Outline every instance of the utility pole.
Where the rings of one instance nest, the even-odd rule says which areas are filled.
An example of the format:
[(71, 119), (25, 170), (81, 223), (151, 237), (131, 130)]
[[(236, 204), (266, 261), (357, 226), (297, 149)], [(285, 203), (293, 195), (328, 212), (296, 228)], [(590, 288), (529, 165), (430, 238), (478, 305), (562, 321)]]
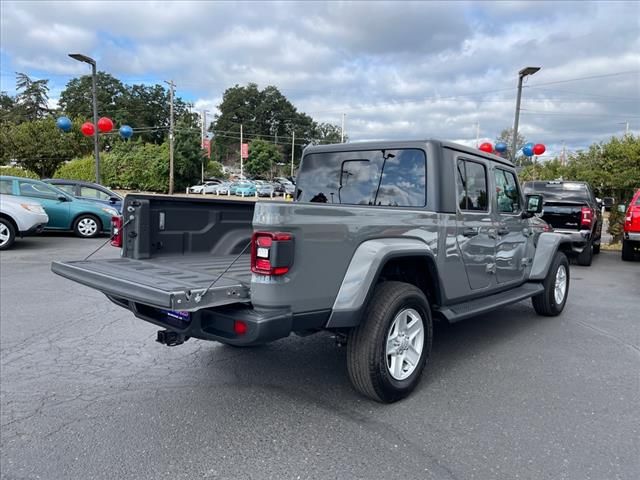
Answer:
[(344, 143), (345, 123), (345, 119), (346, 115), (344, 112), (342, 115), (341, 134), (341, 143)]
[(244, 179), (243, 172), (243, 126), (241, 123), (240, 128), (240, 166), (241, 170), (240, 175), (240, 179), (242, 180)]
[(291, 157), (291, 177), (293, 177), (294, 171), (294, 163), (295, 149), (294, 151), (295, 145), (295, 132), (293, 129), (292, 134), (292, 138)]
[[(202, 148), (205, 149), (205, 145), (207, 126), (207, 116), (208, 110), (202, 110), (202, 141), (201, 139)], [(201, 181), (204, 185), (204, 168), (205, 162), (204, 157), (202, 161), (201, 176)], [(207, 151), (206, 149), (207, 153), (208, 155), (208, 149)], [(207, 160), (209, 160), (208, 157)]]
[(174, 91), (175, 85), (172, 79), (169, 81), (165, 81), (170, 87), (170, 118), (169, 141), (169, 194), (172, 195), (174, 190)]

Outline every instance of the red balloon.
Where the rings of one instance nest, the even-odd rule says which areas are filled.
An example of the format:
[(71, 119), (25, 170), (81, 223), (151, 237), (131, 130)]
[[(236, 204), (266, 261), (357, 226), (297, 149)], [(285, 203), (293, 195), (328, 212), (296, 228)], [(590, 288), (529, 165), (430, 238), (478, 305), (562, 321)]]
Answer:
[(544, 144), (535, 144), (533, 148), (533, 153), (536, 155), (542, 155), (546, 150), (546, 148)]
[(93, 136), (95, 132), (95, 128), (93, 123), (89, 122), (86, 122), (82, 124), (81, 128), (81, 132), (86, 136)]
[(97, 125), (100, 132), (104, 133), (108, 133), (109, 132), (113, 129), (114, 125), (112, 120), (107, 117), (103, 117), (98, 120), (98, 121)]
[(493, 146), (491, 143), (487, 142), (483, 143), (479, 146), (479, 148), (480, 150), (485, 152), (488, 153), (492, 153), (493, 151)]

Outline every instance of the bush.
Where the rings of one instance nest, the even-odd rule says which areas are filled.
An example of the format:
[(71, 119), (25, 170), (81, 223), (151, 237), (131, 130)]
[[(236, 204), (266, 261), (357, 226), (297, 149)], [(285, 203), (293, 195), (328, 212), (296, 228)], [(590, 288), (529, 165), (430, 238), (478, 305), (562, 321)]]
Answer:
[(0, 175), (1, 175), (30, 178), (39, 179), (39, 176), (32, 172), (28, 170), (18, 167), (2, 167), (0, 170)]
[[(91, 182), (95, 182), (95, 158), (91, 155), (74, 159), (61, 165), (54, 174), (54, 178), (81, 180)], [(117, 185), (113, 159), (110, 153), (106, 152), (101, 154), (101, 183), (107, 186), (113, 187)]]

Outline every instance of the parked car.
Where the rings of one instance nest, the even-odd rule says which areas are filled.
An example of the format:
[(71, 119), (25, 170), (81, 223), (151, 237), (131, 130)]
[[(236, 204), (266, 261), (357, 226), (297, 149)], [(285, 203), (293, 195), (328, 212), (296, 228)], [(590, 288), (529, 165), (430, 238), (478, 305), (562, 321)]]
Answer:
[[(418, 385), (431, 351), (434, 317), (451, 323), (530, 298), (537, 314), (554, 317), (562, 313), (569, 293), (570, 269), (564, 251), (571, 248), (569, 237), (549, 231), (532, 236), (528, 220), (543, 209), (541, 195), (523, 196), (511, 161), (451, 142), (431, 140), (340, 144), (309, 147), (304, 150), (297, 183), (299, 196), (294, 202), (241, 202), (128, 194), (125, 200), (125, 215), (136, 219), (124, 225), (116, 240), (122, 245), (121, 258), (53, 262), (53, 272), (105, 293), (118, 306), (130, 309), (137, 317), (162, 327), (156, 340), (167, 345), (178, 345), (193, 337), (238, 346), (257, 345), (291, 335), (330, 331), (346, 346), (347, 371), (355, 388), (362, 394), (379, 402), (393, 402), (407, 396)], [(164, 212), (164, 229), (157, 229), (158, 212)], [(508, 192), (507, 200), (499, 198), (498, 189)]]
[(212, 194), (213, 193), (217, 195), (228, 195), (229, 193), (230, 185), (232, 185), (228, 182), (224, 182), (220, 184), (215, 186), (214, 186)]
[(553, 227), (554, 231), (570, 238), (573, 246), (572, 254), (576, 257), (578, 265), (588, 266), (592, 263), (593, 255), (600, 252), (602, 224), (602, 206), (597, 200), (590, 186), (586, 182), (566, 181), (533, 181), (524, 183), (524, 189), (527, 194), (541, 194), (543, 198), (543, 213), (542, 218)]
[(25, 197), (15, 196), (4, 191), (5, 188), (10, 186), (9, 182), (4, 182), (0, 179), (0, 250), (5, 250), (11, 248), (17, 236), (22, 237), (42, 232), (49, 219), (41, 204)]
[(635, 194), (628, 207), (625, 215), (622, 248), (622, 259), (626, 261), (634, 259), (640, 252), (640, 189), (638, 189)]
[(270, 197), (277, 196), (277, 193), (275, 188), (273, 184), (269, 183), (264, 183), (261, 185), (257, 186), (256, 190), (259, 197)]
[(114, 207), (120, 214), (122, 209), (122, 196), (102, 185), (90, 182), (76, 180), (58, 179), (47, 179), (42, 180), (80, 199), (99, 203), (106, 206)]
[(207, 181), (203, 184), (196, 185), (188, 188), (189, 193), (202, 194), (210, 194), (215, 193), (215, 187), (221, 184), (222, 182), (218, 180), (211, 180)]
[(247, 181), (243, 181), (245, 182), (241, 182), (236, 186), (234, 195), (238, 196), (255, 196), (256, 192), (256, 186), (253, 182)]
[(41, 204), (50, 219), (44, 230), (74, 231), (77, 236), (85, 238), (95, 237), (102, 232), (110, 232), (112, 216), (118, 216), (118, 211), (110, 206), (104, 206), (100, 204), (75, 198), (66, 192), (42, 181), (18, 177), (0, 176), (0, 183), (3, 184), (2, 191), (12, 192), (10, 194), (31, 198)]

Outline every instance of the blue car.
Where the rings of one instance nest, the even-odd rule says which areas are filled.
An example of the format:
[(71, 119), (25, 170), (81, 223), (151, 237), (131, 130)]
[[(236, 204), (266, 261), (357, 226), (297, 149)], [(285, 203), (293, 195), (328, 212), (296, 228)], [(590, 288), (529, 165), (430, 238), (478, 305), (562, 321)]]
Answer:
[(114, 208), (121, 214), (122, 209), (122, 203), (123, 199), (121, 196), (102, 185), (90, 182), (78, 180), (58, 179), (45, 179), (43, 181), (56, 187), (79, 199), (95, 202)]
[(237, 196), (255, 196), (256, 192), (256, 185), (251, 182), (240, 182), (235, 188), (232, 192)]
[(27, 197), (35, 200), (42, 205), (49, 218), (44, 230), (74, 231), (78, 237), (91, 238), (103, 233), (110, 233), (112, 216), (120, 215), (115, 208), (98, 203), (78, 199), (48, 183), (27, 178), (7, 176), (0, 176), (0, 190), (3, 194)]

